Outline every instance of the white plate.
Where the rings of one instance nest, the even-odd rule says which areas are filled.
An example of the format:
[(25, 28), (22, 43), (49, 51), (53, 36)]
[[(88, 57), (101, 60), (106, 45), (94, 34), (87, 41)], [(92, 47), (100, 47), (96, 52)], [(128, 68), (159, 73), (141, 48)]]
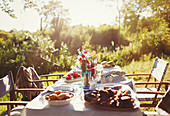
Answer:
[(66, 78), (65, 82), (70, 83), (74, 82), (81, 81), (81, 77), (74, 79), (67, 80)]
[(48, 100), (48, 104), (52, 106), (62, 106), (70, 104), (71, 100), (72, 101), (74, 97), (74, 94), (72, 94), (73, 96), (71, 98), (64, 100)]
[(72, 100), (72, 98), (64, 100), (51, 100), (49, 101), (48, 99), (48, 104), (52, 106), (62, 106), (70, 104), (70, 103)]
[(91, 102), (85, 101), (91, 104), (92, 106), (107, 110), (122, 111), (128, 111), (133, 110), (139, 108), (140, 108), (140, 103), (137, 98), (136, 95), (136, 94), (128, 85), (113, 83), (108, 83), (106, 84), (98, 84), (96, 88), (96, 90), (98, 90), (111, 87), (113, 89), (117, 90), (122, 89), (122, 91), (129, 90), (128, 94), (129, 94), (133, 95), (131, 96), (135, 101), (134, 102), (135, 104), (133, 108), (116, 108), (106, 107), (90, 103)]

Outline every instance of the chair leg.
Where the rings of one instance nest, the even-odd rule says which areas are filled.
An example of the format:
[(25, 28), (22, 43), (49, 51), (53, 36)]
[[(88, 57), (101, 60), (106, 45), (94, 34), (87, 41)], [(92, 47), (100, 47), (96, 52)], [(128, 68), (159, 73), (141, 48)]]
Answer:
[(11, 109), (11, 105), (7, 105), (7, 110), (8, 116), (10, 116)]
[[(157, 104), (159, 102), (157, 101), (156, 100), (156, 99), (158, 95), (159, 94), (155, 94), (154, 100), (153, 100), (152, 104)], [(160, 83), (157, 89), (157, 91), (159, 91), (161, 87), (161, 85)]]
[[(47, 86), (49, 86), (48, 80), (47, 82)], [(47, 81), (48, 77), (48, 75), (46, 78)]]
[[(149, 82), (151, 78), (151, 75), (149, 75), (147, 82)], [(145, 88), (147, 88), (148, 84), (147, 85), (146, 83)]]
[(168, 84), (165, 84), (165, 91), (169, 90), (168, 89)]

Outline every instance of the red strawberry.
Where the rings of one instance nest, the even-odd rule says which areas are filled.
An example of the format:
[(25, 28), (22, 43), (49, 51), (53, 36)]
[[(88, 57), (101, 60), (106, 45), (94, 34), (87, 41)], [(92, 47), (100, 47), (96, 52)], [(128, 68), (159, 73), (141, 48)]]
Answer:
[(67, 80), (70, 80), (71, 78), (71, 76), (66, 77)]
[(74, 79), (78, 77), (74, 76), (73, 79), (74, 77)]

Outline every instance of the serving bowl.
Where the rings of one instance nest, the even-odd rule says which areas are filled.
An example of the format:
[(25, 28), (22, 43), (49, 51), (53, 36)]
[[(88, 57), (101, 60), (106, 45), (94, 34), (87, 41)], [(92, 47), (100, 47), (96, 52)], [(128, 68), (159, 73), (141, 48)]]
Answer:
[[(74, 94), (73, 93), (64, 91), (64, 92), (61, 93), (68, 94), (69, 96), (69, 98), (63, 99), (56, 99), (58, 98), (54, 99), (49, 99), (50, 95), (54, 95), (54, 93), (52, 93), (48, 95), (45, 96), (45, 98), (48, 102), (49, 105), (54, 106), (62, 106), (70, 104), (70, 103), (73, 99), (74, 98)], [(55, 95), (58, 96), (60, 95)]]

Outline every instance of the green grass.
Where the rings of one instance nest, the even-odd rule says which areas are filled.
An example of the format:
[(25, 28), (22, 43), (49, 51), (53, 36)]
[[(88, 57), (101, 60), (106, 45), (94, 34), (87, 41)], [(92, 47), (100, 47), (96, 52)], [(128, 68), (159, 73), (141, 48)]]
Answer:
[[(6, 95), (0, 98), (0, 101), (9, 101), (10, 99), (9, 98), (9, 94)], [(0, 108), (0, 114), (7, 110), (7, 106), (3, 105), (1, 105)]]
[[(131, 64), (127, 66), (121, 67), (122, 69), (123, 70), (128, 73), (149, 73), (151, 70), (152, 64), (153, 66), (154, 59), (146, 61), (135, 62), (137, 61), (135, 61), (131, 62)], [(165, 76), (164, 81), (166, 81), (170, 82), (170, 66), (169, 66)], [(137, 82), (146, 82), (146, 78), (142, 77), (136, 77), (134, 80)], [(9, 95), (7, 95), (1, 98), (0, 97), (0, 101), (4, 101), (9, 100)], [(145, 111), (152, 111), (155, 109), (153, 108), (142, 108), (140, 109), (144, 112)], [(5, 111), (6, 111), (6, 106), (0, 106), (0, 114)], [(57, 71), (50, 74), (61, 73), (65, 73), (65, 74), (68, 72), (57, 72)], [(58, 79), (55, 77), (50, 77), (50, 79)], [(170, 62), (169, 60), (168, 62)], [(52, 84), (51, 82), (50, 84)]]
[[(123, 70), (128, 73), (130, 74), (137, 73), (150, 73), (154, 60), (153, 58), (152, 60), (144, 61), (145, 62), (139, 61), (141, 62), (133, 61), (127, 66), (122, 67), (122, 71)], [(169, 66), (166, 73), (164, 80), (165, 81), (166, 81), (170, 82), (170, 66)], [(135, 81), (140, 82), (141, 81), (145, 81), (146, 79), (141, 77), (137, 77), (136, 76)], [(168, 62), (170, 62), (169, 60)]]
[[(67, 74), (67, 71), (62, 71), (60, 72), (56, 71), (52, 73), (49, 74), (55, 74), (62, 73)], [(48, 77), (48, 79), (60, 79), (56, 76), (50, 76), (52, 77)], [(47, 87), (47, 83), (45, 81), (44, 86)], [(53, 82), (48, 82), (50, 86), (51, 84), (52, 86)], [(44, 77), (40, 78), (43, 79), (47, 79)]]

